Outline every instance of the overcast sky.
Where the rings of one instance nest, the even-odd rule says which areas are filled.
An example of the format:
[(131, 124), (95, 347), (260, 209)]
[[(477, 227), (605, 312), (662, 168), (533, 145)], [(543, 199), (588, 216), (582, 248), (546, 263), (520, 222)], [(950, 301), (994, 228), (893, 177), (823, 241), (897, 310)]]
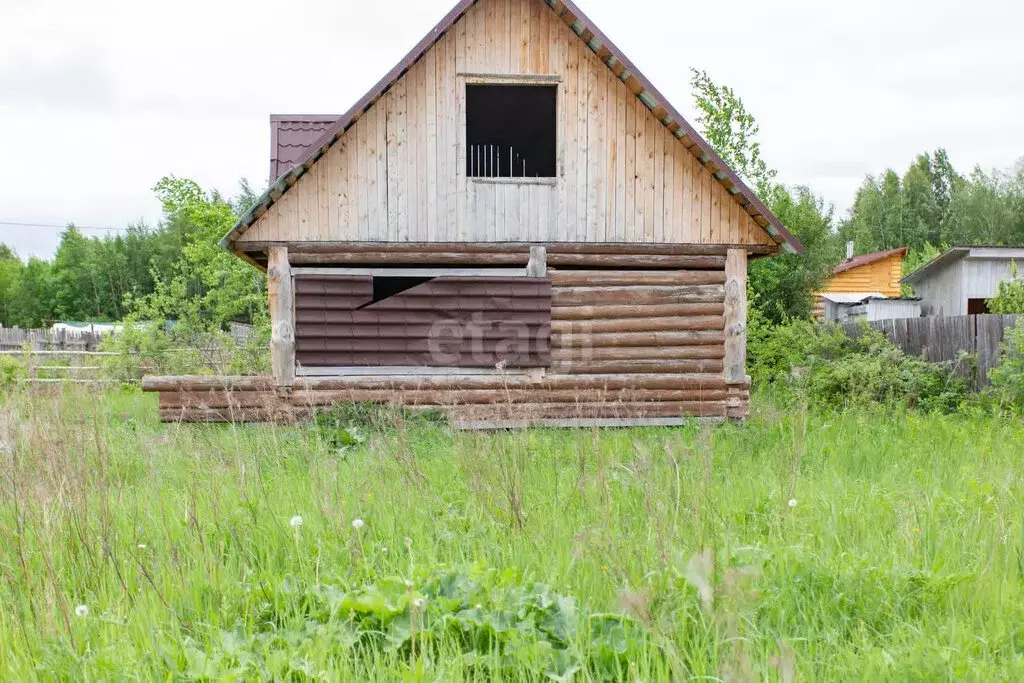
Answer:
[[(193, 178), (206, 187), (234, 193), (242, 176), (262, 187), (269, 167), (269, 113), (341, 113), (363, 94), (443, 16), (454, 0), (355, 3), (345, 0), (163, 0), (0, 0), (0, 222), (119, 227), (140, 220), (157, 222), (160, 208), (149, 189), (166, 173)], [(1016, 0), (864, 0), (849, 3), (817, 0), (735, 0), (729, 3), (670, 0), (578, 0), (582, 8), (685, 115), (693, 115), (687, 68), (706, 68), (716, 81), (733, 86), (761, 125), (764, 157), (786, 183), (809, 185), (844, 212), (864, 176), (892, 166), (902, 171), (916, 153), (944, 145), (958, 169), (1007, 167), (1024, 154), (1024, 4)], [(0, 238), (23, 255), (51, 256), (60, 229), (0, 225)]]

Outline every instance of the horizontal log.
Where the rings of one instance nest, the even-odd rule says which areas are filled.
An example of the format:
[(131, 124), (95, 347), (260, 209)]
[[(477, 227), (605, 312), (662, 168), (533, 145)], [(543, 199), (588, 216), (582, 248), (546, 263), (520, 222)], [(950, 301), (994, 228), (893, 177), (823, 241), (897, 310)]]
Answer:
[(498, 388), (483, 390), (426, 390), (396, 391), (377, 390), (301, 391), (293, 393), (291, 400), (294, 406), (323, 406), (341, 403), (390, 403), (408, 405), (446, 406), (469, 404), (573, 403), (675, 401), (693, 400), (718, 401), (726, 399), (726, 391), (721, 389), (652, 390), (644, 389), (623, 389), (611, 390), (597, 389), (543, 390), (503, 389)]
[(572, 286), (594, 286), (598, 287), (619, 286), (656, 286), (725, 284), (725, 270), (652, 270), (648, 271), (634, 270), (625, 271), (611, 270), (549, 270), (548, 275), (553, 286), (561, 287)]
[(548, 252), (548, 266), (581, 266), (604, 267), (643, 268), (685, 268), (723, 270), (725, 263), (725, 256), (711, 255), (671, 255), (649, 254), (570, 254)]
[(366, 389), (414, 390), (445, 388), (463, 390), (493, 388), (519, 388), (535, 390), (556, 389), (604, 389), (608, 390), (629, 388), (642, 389), (725, 389), (724, 377), (719, 374), (686, 373), (682, 374), (643, 374), (571, 375), (549, 373), (542, 379), (536, 380), (526, 376), (416, 376), (379, 378), (369, 377), (317, 377), (297, 378), (295, 388), (314, 390), (361, 388)]
[(209, 390), (191, 391), (160, 391), (159, 396), (159, 408), (194, 407), (225, 408), (229, 407), (242, 408), (256, 408), (277, 409), (288, 406), (287, 402), (280, 398), (274, 390), (252, 391), (241, 391)]
[(530, 246), (546, 246), (548, 254), (651, 254), (674, 255), (716, 255), (725, 256), (729, 248), (745, 248), (749, 254), (769, 254), (778, 252), (778, 245), (701, 244), (687, 243), (635, 243), (597, 242), (593, 243), (565, 242), (546, 243), (538, 242), (391, 242), (373, 241), (359, 242), (337, 241), (252, 241), (243, 239), (235, 244), (235, 249), (246, 252), (263, 252), (272, 246), (287, 246), (290, 254), (309, 253), (363, 253), (367, 252), (468, 253), (500, 253), (520, 251), (527, 254)]
[(658, 390), (625, 388), (608, 390), (601, 389), (538, 390), (493, 388), (481, 390), (418, 390), (404, 391), (355, 389), (327, 391), (321, 390), (294, 391), (286, 400), (273, 392), (161, 392), (159, 405), (160, 409), (183, 408), (195, 408), (220, 412), (226, 415), (251, 412), (251, 409), (260, 409), (269, 413), (287, 412), (292, 408), (320, 407), (343, 403), (386, 403), (408, 405), (446, 406), (463, 404), (576, 403), (669, 401), (718, 401), (727, 399), (727, 392), (723, 389)]
[[(369, 389), (397, 390), (518, 388), (536, 390), (577, 389), (726, 389), (725, 378), (718, 374), (692, 373), (648, 374), (615, 374), (580, 376), (565, 375), (550, 372), (540, 380), (526, 375), (424, 375), (296, 377), (293, 386), (294, 391)], [(203, 376), (147, 377), (143, 379), (144, 390), (165, 392), (188, 391), (195, 392), (230, 389), (240, 391), (271, 391), (277, 386), (269, 376), (245, 376)]]
[(557, 287), (552, 289), (552, 306), (625, 304), (637, 305), (656, 304), (709, 303), (722, 303), (724, 299), (724, 287), (720, 285), (687, 285), (681, 286), (605, 287)]
[(724, 345), (703, 345), (660, 347), (656, 346), (624, 347), (560, 348), (551, 350), (551, 359), (553, 363), (564, 361), (630, 360), (641, 360), (648, 359), (652, 360), (691, 359), (697, 358), (720, 359), (724, 358)]
[(571, 334), (551, 333), (551, 350), (559, 348), (581, 348), (619, 346), (659, 346), (724, 344), (725, 335), (723, 331), (695, 331), (655, 332), (638, 332), (579, 334)]
[(551, 332), (563, 334), (574, 333), (578, 334), (616, 332), (711, 330), (724, 330), (724, 318), (720, 316), (674, 316), (672, 317), (657, 317), (610, 319), (575, 320), (569, 321), (563, 320), (551, 322)]
[(242, 376), (208, 375), (184, 375), (180, 376), (143, 376), (141, 384), (143, 391), (193, 391), (216, 390), (249, 391), (263, 391), (275, 389), (277, 385), (273, 377), (266, 375)]
[(206, 422), (210, 423), (243, 422), (287, 422), (306, 417), (310, 414), (309, 410), (297, 409), (290, 407), (281, 409), (245, 408), (236, 409), (201, 407), (170, 407), (159, 409), (160, 420), (164, 422)]
[(588, 418), (655, 417), (692, 415), (699, 416), (724, 416), (726, 409), (723, 401), (678, 401), (671, 402), (613, 403), (535, 404), (472, 406), (461, 406), (450, 408), (446, 412), (451, 420), (512, 419)]
[(552, 367), (552, 371), (570, 374), (605, 374), (628, 373), (717, 373), (723, 371), (723, 361), (719, 359), (696, 359), (668, 360), (658, 359), (656, 360), (622, 360), (576, 361), (561, 362)]
[(290, 253), (290, 260), (293, 265), (358, 264), (414, 264), (435, 266), (458, 265), (499, 265), (510, 266), (521, 265), (525, 267), (528, 261), (528, 252), (496, 252), (492, 253), (391, 251), (329, 251), (309, 253)]
[(683, 304), (648, 305), (600, 305), (556, 306), (551, 308), (551, 320), (588, 320), (622, 318), (639, 318), (710, 315), (721, 316), (724, 310), (724, 303), (685, 303)]

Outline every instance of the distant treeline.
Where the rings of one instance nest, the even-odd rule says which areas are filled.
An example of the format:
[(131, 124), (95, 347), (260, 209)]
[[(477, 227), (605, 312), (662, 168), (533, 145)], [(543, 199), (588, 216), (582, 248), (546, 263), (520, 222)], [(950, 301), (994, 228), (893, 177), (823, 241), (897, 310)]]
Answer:
[[(759, 148), (730, 127), (742, 102), (729, 90), (704, 81), (698, 83), (707, 91), (702, 122), (713, 144), (752, 182), (778, 217), (805, 243), (806, 254), (758, 261), (751, 268), (752, 304), (772, 323), (809, 315), (812, 293), (843, 256), (845, 241), (854, 240), (856, 254), (905, 246), (912, 249), (904, 269), (913, 270), (951, 244), (1024, 245), (1024, 163), (1006, 171), (975, 169), (964, 176), (953, 167), (943, 149), (919, 155), (901, 175), (891, 169), (878, 176), (866, 177), (846, 218), (837, 221), (832, 207), (807, 187), (788, 188), (774, 182), (774, 172), (758, 158)], [(215, 192), (205, 192), (193, 181), (167, 177), (154, 188), (164, 207), (164, 216), (156, 226), (135, 225), (120, 234), (101, 237), (85, 236), (71, 225), (63, 232), (58, 250), (51, 260), (34, 258), (24, 261), (0, 243), (0, 323), (6, 326), (41, 327), (58, 320), (114, 321), (130, 316), (149, 320), (180, 319), (205, 328), (223, 328), (229, 321), (258, 322), (266, 316), (263, 275), (217, 247), (215, 242), (231, 227), (240, 211), (254, 200), (255, 194), (243, 180), (240, 196), (229, 200)], [(748, 116), (749, 133), (756, 133), (756, 126)], [(721, 133), (713, 125), (718, 116)]]
[[(25, 262), (7, 246), (0, 243), (0, 321), (4, 326), (45, 327), (56, 321), (118, 321), (141, 308), (162, 308), (154, 312), (170, 316), (183, 315), (189, 311), (174, 311), (173, 299), (201, 297), (217, 287), (219, 274), (225, 267), (254, 281), (246, 289), (247, 296), (263, 279), (252, 267), (236, 268), (232, 262), (217, 261), (214, 251), (216, 239), (229, 229), (239, 210), (253, 201), (255, 194), (243, 180), (241, 194), (231, 201), (216, 193), (205, 193), (193, 181), (167, 177), (154, 188), (164, 205), (164, 217), (156, 226), (132, 225), (119, 235), (87, 236), (70, 224), (64, 231), (53, 259), (30, 258)], [(227, 317), (251, 323), (252, 314), (246, 311), (232, 311)]]

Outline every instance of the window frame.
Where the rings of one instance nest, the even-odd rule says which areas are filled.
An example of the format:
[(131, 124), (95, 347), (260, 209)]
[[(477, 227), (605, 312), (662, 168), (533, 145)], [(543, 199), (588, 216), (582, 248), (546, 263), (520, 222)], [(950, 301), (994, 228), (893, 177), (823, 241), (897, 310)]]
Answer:
[[(563, 132), (560, 120), (564, 105), (564, 80), (561, 75), (549, 74), (505, 74), (461, 72), (456, 74), (460, 102), (459, 121), (460, 129), (458, 163), (457, 175), (469, 182), (479, 184), (526, 185), (542, 185), (553, 186), (562, 181), (564, 174), (564, 159)], [(467, 85), (524, 86), (555, 86), (555, 175), (548, 177), (484, 177), (470, 176), (466, 170), (466, 157), (468, 152), (467, 105)]]

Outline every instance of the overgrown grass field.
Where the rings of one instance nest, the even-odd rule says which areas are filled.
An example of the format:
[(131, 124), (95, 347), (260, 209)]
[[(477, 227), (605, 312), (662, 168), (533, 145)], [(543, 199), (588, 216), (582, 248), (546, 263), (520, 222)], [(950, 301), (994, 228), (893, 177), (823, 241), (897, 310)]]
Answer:
[(376, 424), (340, 430), (321, 426), (160, 425), (151, 395), (111, 393), (15, 394), (0, 398), (0, 675), (3, 679), (278, 680), (1024, 680), (1024, 426), (1012, 420), (875, 410), (820, 414), (755, 401), (753, 418), (745, 424), (644, 429), (452, 433), (442, 424), (378, 414)]

